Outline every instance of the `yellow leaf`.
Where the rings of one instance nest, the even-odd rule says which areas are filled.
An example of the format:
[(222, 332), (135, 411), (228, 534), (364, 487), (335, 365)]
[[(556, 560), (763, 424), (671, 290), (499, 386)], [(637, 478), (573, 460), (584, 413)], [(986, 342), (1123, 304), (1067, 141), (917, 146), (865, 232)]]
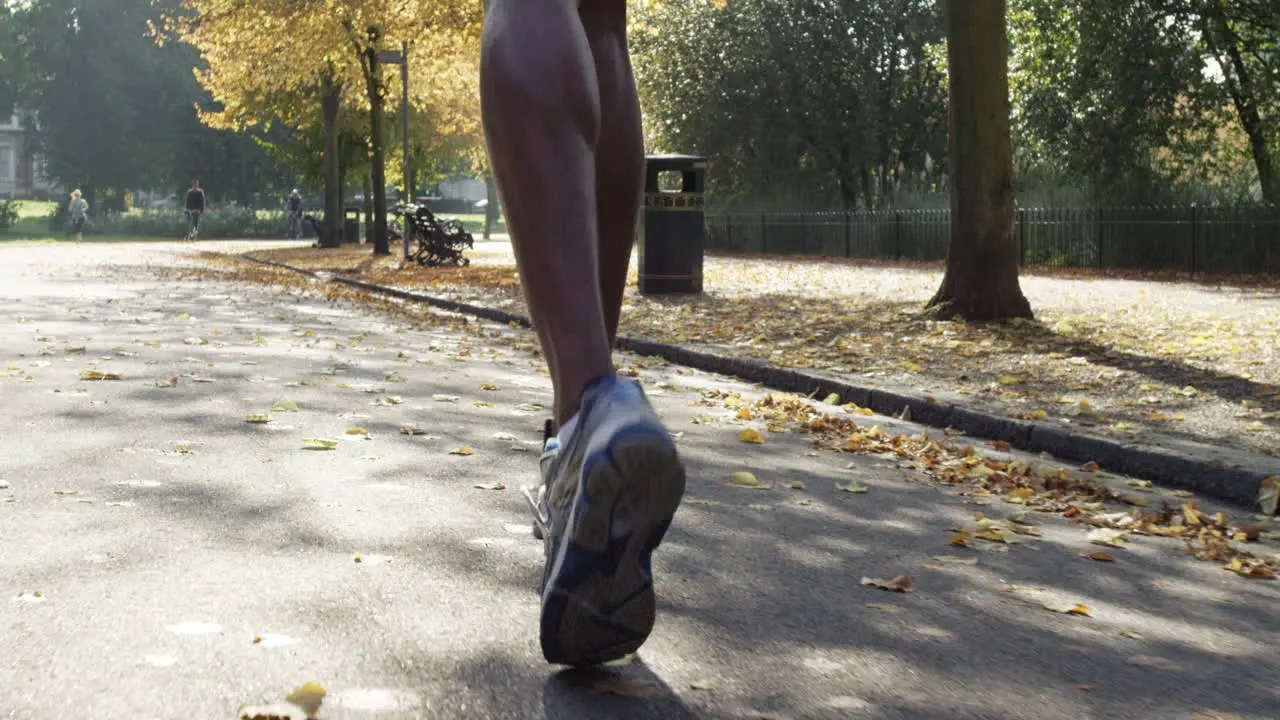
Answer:
[(835, 393), (831, 393), (825, 398), (824, 403), (832, 405), (840, 405), (840, 396)]
[(336, 448), (338, 443), (336, 441), (312, 438), (303, 440), (303, 449), (314, 450), (331, 450)]
[(323, 686), (315, 682), (308, 682), (289, 693), (286, 697), (286, 702), (294, 705), (301, 709), (310, 717), (316, 717), (327, 693)]
[(917, 373), (924, 371), (924, 367), (914, 362), (907, 361), (909, 362), (903, 362), (900, 366), (909, 371)]
[(730, 473), (725, 479), (726, 483), (733, 486), (751, 489), (768, 489), (771, 485), (762, 482), (752, 473), (744, 471)]
[(1044, 410), (1035, 410), (1029, 415), (1033, 420), (1037, 420), (1039, 421), (1047, 419), (1048, 413)]
[(793, 481), (788, 484), (789, 488), (797, 490), (805, 490), (805, 484), (800, 481)]
[(346, 435), (359, 436), (369, 436), (367, 429), (359, 427), (354, 427), (346, 430), (345, 433)]
[(277, 412), (299, 412), (300, 409), (298, 405), (292, 401), (287, 399), (284, 399), (279, 401), (272, 406), (271, 410)]
[(495, 391), (499, 389), (496, 385), (489, 383), (484, 383), (479, 386), (481, 390), (490, 391)]
[(760, 433), (753, 429), (748, 428), (742, 431), (739, 436), (739, 440), (746, 443), (761, 444), (765, 441), (764, 440)]
[(1013, 376), (1006, 376), (998, 377), (998, 383), (1001, 385), (1009, 385), (1020, 384), (1024, 382), (1023, 379)]
[(247, 415), (244, 422), (255, 424), (265, 424), (271, 422), (270, 413), (256, 413)]
[(405, 378), (399, 376), (394, 374), (390, 374), (385, 377), (386, 382), (391, 382), (402, 383), (406, 382)]
[(994, 542), (1007, 543), (1008, 541), (1007, 536), (1002, 532), (994, 530), (990, 530), (976, 535), (977, 538)]
[(853, 480), (843, 484), (836, 484), (836, 489), (846, 492), (853, 493), (866, 493), (869, 489), (868, 487), (860, 484)]
[(452, 455), (466, 456), (470, 456), (475, 454), (474, 450), (466, 446), (462, 446), (448, 453)]
[(968, 540), (973, 537), (971, 533), (967, 531), (961, 531), (953, 536), (949, 541), (949, 544), (964, 547), (968, 547)]
[(752, 415), (749, 409), (744, 408), (739, 410), (736, 416), (737, 419), (746, 420), (752, 420)]

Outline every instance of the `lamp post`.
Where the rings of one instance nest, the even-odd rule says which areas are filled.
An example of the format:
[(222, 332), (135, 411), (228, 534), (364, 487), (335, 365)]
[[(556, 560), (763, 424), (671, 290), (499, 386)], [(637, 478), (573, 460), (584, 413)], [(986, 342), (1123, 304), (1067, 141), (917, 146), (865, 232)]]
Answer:
[[(401, 106), (403, 150), (402, 167), (403, 177), (402, 192), (403, 204), (409, 204), (413, 202), (410, 169), (410, 143), (408, 86), (408, 41), (403, 41), (401, 51), (378, 51), (377, 61), (382, 64), (395, 64), (400, 66), (402, 85), (402, 102)], [(405, 217), (403, 239), (403, 256), (406, 261), (409, 257), (411, 223)]]

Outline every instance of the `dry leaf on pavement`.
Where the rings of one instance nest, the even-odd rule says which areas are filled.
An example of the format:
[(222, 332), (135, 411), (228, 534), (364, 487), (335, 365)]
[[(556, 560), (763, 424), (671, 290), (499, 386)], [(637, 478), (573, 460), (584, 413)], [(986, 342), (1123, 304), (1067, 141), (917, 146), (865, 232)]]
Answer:
[(888, 591), (904, 593), (912, 592), (912, 582), (908, 576), (904, 575), (900, 575), (889, 581), (867, 577), (861, 578), (860, 584)]
[(751, 489), (769, 489), (770, 485), (761, 481), (751, 472), (740, 471), (729, 474), (725, 479), (726, 483), (733, 486)]

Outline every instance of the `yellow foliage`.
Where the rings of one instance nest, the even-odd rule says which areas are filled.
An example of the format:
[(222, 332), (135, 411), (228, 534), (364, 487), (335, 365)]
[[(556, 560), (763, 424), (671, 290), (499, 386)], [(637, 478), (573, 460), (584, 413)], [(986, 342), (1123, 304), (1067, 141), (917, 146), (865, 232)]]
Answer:
[[(343, 104), (351, 110), (368, 110), (366, 52), (381, 50), (399, 50), (403, 41), (409, 41), (409, 105), (429, 120), (433, 142), (464, 139), (480, 150), (478, 67), (482, 4), (471, 0), (182, 0), (182, 12), (166, 19), (163, 37), (174, 37), (199, 49), (206, 66), (195, 74), (222, 110), (201, 112), (201, 120), (212, 127), (239, 129), (278, 118), (291, 125), (305, 127), (320, 122), (320, 78), (327, 73), (342, 89)], [(382, 94), (388, 108), (398, 108), (401, 96), (398, 66), (379, 66)]]

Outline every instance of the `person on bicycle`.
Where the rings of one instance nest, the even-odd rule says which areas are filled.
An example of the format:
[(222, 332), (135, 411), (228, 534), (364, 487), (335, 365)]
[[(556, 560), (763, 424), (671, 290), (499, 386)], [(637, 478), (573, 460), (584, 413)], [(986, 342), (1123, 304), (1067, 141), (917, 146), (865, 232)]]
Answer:
[(300, 239), (302, 234), (302, 199), (299, 190), (295, 188), (292, 191), (288, 199), (287, 204), (290, 232), (293, 238)]
[(205, 212), (206, 204), (206, 199), (205, 192), (200, 187), (199, 180), (193, 180), (191, 188), (186, 195), (185, 206), (190, 219), (190, 228), (188, 232), (188, 238), (192, 238), (198, 233), (200, 216)]

